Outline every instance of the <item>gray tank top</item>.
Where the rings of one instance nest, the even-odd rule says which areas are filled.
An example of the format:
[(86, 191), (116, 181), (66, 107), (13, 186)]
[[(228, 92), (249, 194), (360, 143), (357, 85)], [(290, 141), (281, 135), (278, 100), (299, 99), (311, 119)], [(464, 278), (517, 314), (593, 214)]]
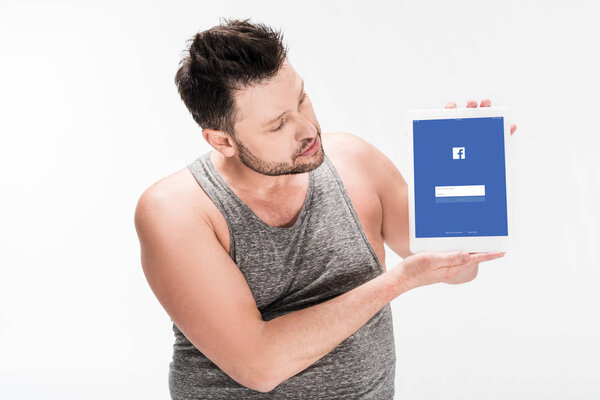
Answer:
[[(230, 255), (245, 277), (264, 320), (268, 321), (284, 314), (315, 305), (340, 295), (382, 274), (383, 268), (367, 238), (346, 190), (335, 168), (326, 155), (322, 164), (309, 173), (309, 186), (305, 202), (293, 227), (274, 227), (265, 223), (235, 194), (220, 175), (207, 152), (187, 166), (197, 181), (223, 215), (228, 224), (230, 236)], [(396, 360), (391, 308), (389, 303), (373, 316), (369, 321), (330, 352), (304, 370), (286, 380), (267, 393), (255, 391), (238, 383), (226, 374), (197, 349), (173, 323), (175, 338), (172, 361), (169, 366), (169, 388), (172, 399), (393, 399)]]

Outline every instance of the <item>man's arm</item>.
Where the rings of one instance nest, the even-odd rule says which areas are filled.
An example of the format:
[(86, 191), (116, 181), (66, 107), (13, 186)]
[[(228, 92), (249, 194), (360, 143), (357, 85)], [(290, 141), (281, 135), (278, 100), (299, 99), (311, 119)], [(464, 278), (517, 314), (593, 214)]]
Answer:
[(236, 382), (251, 389), (259, 390), (261, 385), (257, 381), (257, 372), (263, 369), (263, 353), (260, 344), (264, 322), (245, 278), (220, 243), (209, 221), (189, 212), (191, 207), (169, 194), (173, 190), (157, 184), (149, 188), (140, 196), (135, 211), (135, 226), (140, 244), (141, 263), (147, 280), (153, 292), (171, 319), (193, 345)]
[(263, 377), (267, 390), (271, 390), (282, 382), (302, 371), (330, 352), (359, 329), (382, 308), (395, 298), (410, 289), (396, 271), (388, 271), (351, 290), (328, 301), (283, 315), (267, 322), (263, 338), (265, 342), (265, 357), (269, 360), (270, 372)]
[(266, 322), (262, 318), (247, 283), (239, 269), (221, 245), (208, 224), (194, 219), (166, 195), (151, 190), (141, 196), (136, 209), (135, 221), (142, 252), (142, 265), (149, 284), (163, 307), (191, 343), (235, 381), (254, 390), (266, 392), (308, 367), (331, 351), (356, 331), (393, 299), (409, 289), (398, 270), (391, 270), (341, 295), (322, 303), (283, 315)]
[(377, 161), (374, 165), (377, 169), (375, 170), (378, 175), (378, 192), (382, 206), (382, 236), (388, 247), (401, 257), (404, 258), (414, 254), (409, 250), (409, 225), (408, 202), (408, 189), (407, 184), (400, 172), (391, 160), (374, 146), (371, 146), (372, 158)]

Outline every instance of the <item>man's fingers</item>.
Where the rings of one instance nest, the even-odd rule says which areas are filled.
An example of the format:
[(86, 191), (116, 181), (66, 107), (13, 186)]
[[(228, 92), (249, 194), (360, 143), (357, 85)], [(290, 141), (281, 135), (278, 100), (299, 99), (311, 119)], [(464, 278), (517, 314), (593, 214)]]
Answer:
[[(491, 107), (491, 100), (489, 99), (483, 99), (480, 104), (480, 107)], [(469, 100), (467, 103), (467, 107), (470, 108), (476, 108), (477, 106), (477, 101), (475, 100)], [(454, 102), (448, 102), (445, 106), (445, 108), (449, 109), (450, 108), (456, 108), (456, 103)], [(515, 124), (511, 124), (510, 129), (510, 133), (511, 135), (516, 131), (517, 127)]]
[(470, 254), (471, 260), (471, 262), (479, 263), (480, 262), (492, 260), (498, 258), (502, 257), (506, 254), (503, 252), (484, 252), (480, 253), (472, 253)]
[[(491, 107), (491, 100), (489, 99), (483, 99), (480, 104), (481, 107)], [(475, 108), (478, 106), (476, 100), (469, 100), (467, 103), (467, 107), (471, 108)], [(448, 102), (445, 106), (445, 108), (456, 108), (456, 103), (454, 102)]]
[(455, 266), (462, 265), (468, 263), (471, 259), (469, 253), (464, 251), (456, 251), (452, 252), (440, 253), (437, 252), (429, 254), (429, 259), (433, 265), (440, 267), (445, 266)]
[(448, 102), (445, 107), (446, 108), (456, 108), (456, 103), (454, 102)]

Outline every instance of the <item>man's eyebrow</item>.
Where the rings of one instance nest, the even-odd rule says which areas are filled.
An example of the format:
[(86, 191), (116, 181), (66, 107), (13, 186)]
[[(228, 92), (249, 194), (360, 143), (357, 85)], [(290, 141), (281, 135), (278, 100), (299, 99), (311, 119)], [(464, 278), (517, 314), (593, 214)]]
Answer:
[[(278, 120), (289, 111), (285, 111), (275, 118), (271, 119), (270, 121), (265, 124), (265, 126), (268, 126), (272, 124)], [(301, 99), (302, 99), (304, 90), (304, 79), (302, 79), (302, 85), (300, 93), (298, 100), (299, 103)]]

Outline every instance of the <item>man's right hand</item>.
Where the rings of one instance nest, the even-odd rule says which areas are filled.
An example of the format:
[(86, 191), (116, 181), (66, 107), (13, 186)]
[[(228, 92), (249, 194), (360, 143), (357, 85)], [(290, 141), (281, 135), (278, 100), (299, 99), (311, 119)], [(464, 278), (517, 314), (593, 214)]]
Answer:
[(450, 283), (454, 284), (467, 282), (475, 278), (477, 274), (477, 267), (480, 262), (492, 260), (504, 256), (504, 252), (494, 253), (471, 253), (460, 251), (454, 252), (425, 252), (412, 255), (404, 259), (396, 268), (392, 269), (397, 274), (400, 284), (408, 290), (418, 287), (441, 282)]

